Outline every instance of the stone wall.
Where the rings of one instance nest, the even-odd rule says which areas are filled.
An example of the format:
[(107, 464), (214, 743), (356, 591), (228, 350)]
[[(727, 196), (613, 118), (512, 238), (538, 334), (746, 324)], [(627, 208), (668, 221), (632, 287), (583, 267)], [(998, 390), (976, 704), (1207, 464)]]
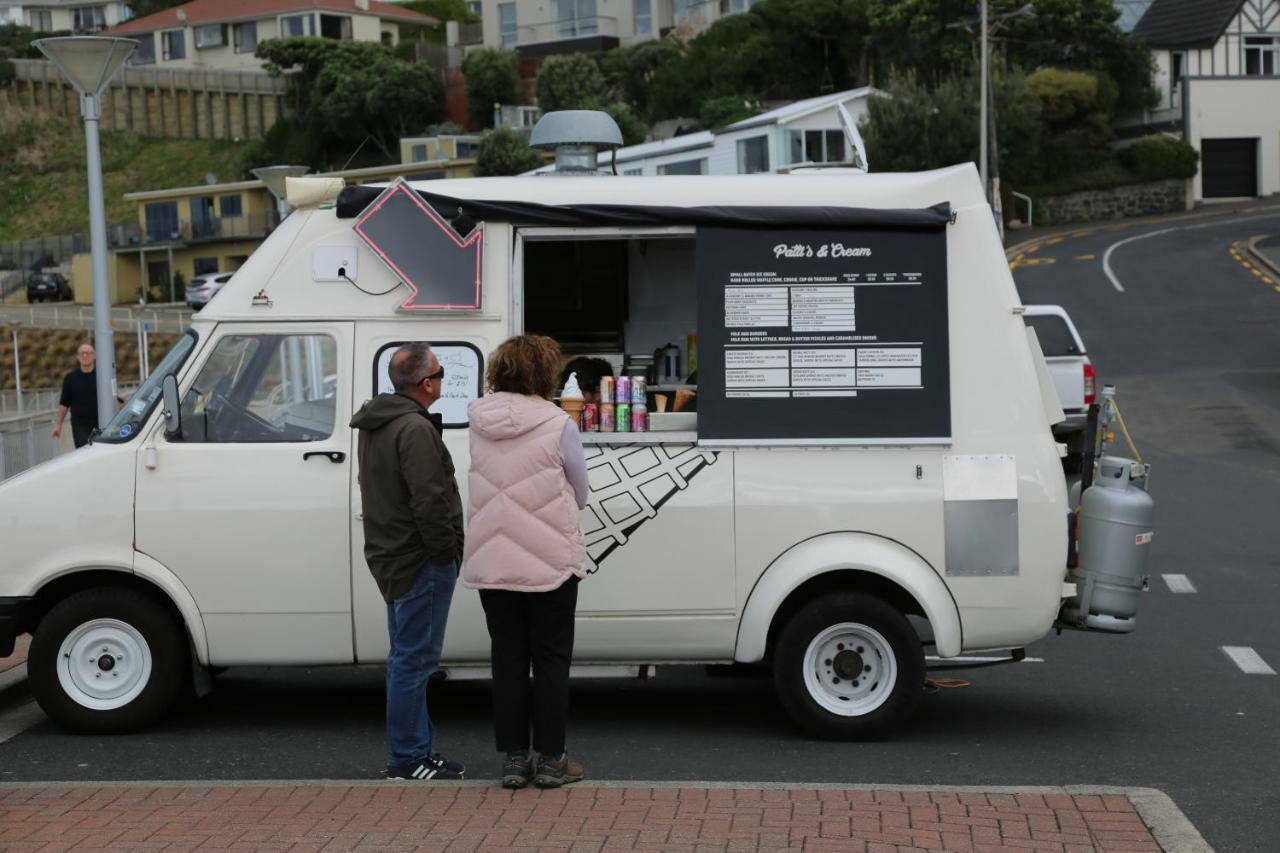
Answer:
[(1100, 190), (1091, 190), (1035, 199), (1035, 225), (1052, 225), (1077, 222), (1089, 222), (1183, 211), (1190, 209), (1188, 187), (1189, 181), (1182, 179), (1170, 179), (1159, 181), (1129, 185)]

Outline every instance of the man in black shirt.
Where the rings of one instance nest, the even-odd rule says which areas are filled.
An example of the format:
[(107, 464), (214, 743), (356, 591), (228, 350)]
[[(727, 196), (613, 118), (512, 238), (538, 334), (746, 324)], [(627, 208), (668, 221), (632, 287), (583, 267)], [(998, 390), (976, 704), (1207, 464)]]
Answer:
[(78, 448), (86, 444), (93, 429), (98, 428), (98, 409), (96, 379), (96, 354), (92, 344), (84, 343), (78, 348), (77, 355), (79, 367), (64, 376), (57, 419), (52, 433), (54, 438), (60, 437), (65, 416), (70, 412), (74, 444)]

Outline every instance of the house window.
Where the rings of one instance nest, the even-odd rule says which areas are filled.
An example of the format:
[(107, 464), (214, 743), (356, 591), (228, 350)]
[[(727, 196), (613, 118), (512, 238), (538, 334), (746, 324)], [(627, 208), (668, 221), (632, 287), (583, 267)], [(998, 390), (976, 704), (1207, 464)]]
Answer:
[(308, 13), (299, 15), (283, 16), (279, 19), (281, 37), (293, 37), (312, 36), (316, 35), (314, 15)]
[(482, 4), (481, 0), (468, 0), (466, 5), (469, 12), (477, 17), (482, 17)]
[(642, 168), (631, 169), (623, 170), (622, 175), (625, 176), (641, 176), (643, 172)]
[(225, 46), (226, 42), (226, 34), (224, 24), (209, 24), (199, 26), (194, 28), (194, 40), (197, 50)]
[(1181, 82), (1185, 72), (1185, 54), (1180, 52), (1171, 52), (1170, 57), (1170, 105), (1176, 107), (1179, 103), (1181, 92)]
[(676, 25), (687, 23), (691, 23), (694, 19), (696, 10), (700, 4), (697, 0), (673, 0), (673, 20)]
[(455, 146), (454, 158), (470, 158), (474, 156), (474, 143), (467, 141), (456, 141)]
[(790, 140), (791, 163), (824, 163), (841, 162), (846, 159), (844, 134), (839, 130), (792, 130)]
[(720, 11), (722, 15), (741, 13), (750, 9), (758, 0), (720, 0)]
[(320, 14), (320, 33), (322, 37), (335, 40), (352, 40), (352, 18), (347, 16)]
[(195, 258), (193, 262), (194, 275), (198, 276), (211, 273), (217, 273), (219, 265), (217, 257), (209, 257), (207, 258)]
[(652, 11), (651, 0), (635, 0), (634, 5), (634, 31), (635, 35), (648, 35), (652, 33)]
[(52, 12), (47, 10), (27, 10), (27, 15), (28, 25), (34, 32), (49, 32), (53, 31), (52, 17)]
[(1249, 76), (1277, 76), (1280, 72), (1280, 39), (1272, 37), (1246, 37), (1245, 42), (1245, 74)]
[(72, 9), (73, 29), (77, 32), (96, 32), (106, 27), (104, 6), (89, 6)]
[(191, 231), (192, 237), (197, 239), (217, 237), (219, 228), (218, 222), (214, 214), (214, 202), (212, 197), (193, 197), (190, 202), (191, 210)]
[(767, 137), (762, 135), (757, 137), (737, 141), (738, 169), (739, 174), (751, 174), (769, 171), (769, 161)]
[(516, 6), (514, 2), (499, 4), (498, 8), (499, 12), (501, 45), (505, 48), (513, 47), (517, 42), (517, 27)]
[(155, 63), (155, 38), (153, 33), (144, 33), (130, 37), (138, 41), (138, 46), (129, 58), (129, 63), (137, 65), (149, 65)]
[(149, 203), (145, 205), (146, 238), (148, 242), (162, 242), (179, 239), (180, 233), (177, 205), (174, 201)]
[(707, 166), (708, 162), (706, 158), (682, 161), (660, 165), (658, 169), (658, 175), (702, 175), (707, 174)]
[(598, 30), (598, 26), (596, 0), (557, 0), (558, 24), (558, 32), (561, 37), (572, 37), (595, 34)]
[(256, 51), (258, 41), (257, 22), (247, 22), (234, 25), (234, 49), (236, 53), (252, 53)]
[(226, 218), (232, 218), (243, 216), (242, 203), (242, 197), (239, 195), (229, 195), (220, 197), (219, 202), (219, 216)]
[(411, 162), (422, 162), (427, 160), (427, 146), (424, 144), (414, 144), (411, 149)]
[(185, 59), (185, 34), (183, 29), (160, 32), (162, 47), (162, 56), (165, 61)]

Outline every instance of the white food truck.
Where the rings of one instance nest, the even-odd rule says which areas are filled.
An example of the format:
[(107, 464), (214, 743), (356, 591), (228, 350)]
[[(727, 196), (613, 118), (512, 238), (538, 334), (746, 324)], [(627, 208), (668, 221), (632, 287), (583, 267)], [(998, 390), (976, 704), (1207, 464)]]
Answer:
[[(768, 663), (786, 711), (810, 734), (841, 738), (878, 737), (904, 722), (924, 692), (926, 646), (942, 659), (980, 650), (1019, 650), (1051, 631), (1066, 601), (1075, 600), (1075, 628), (1131, 631), (1133, 613), (1095, 614), (1067, 574), (1071, 506), (1051, 423), (1062, 416), (1018, 297), (976, 171), (969, 165), (916, 174), (813, 174), (694, 177), (550, 176), (456, 180), (327, 191), (320, 179), (289, 179), (293, 211), (205, 308), (130, 401), (90, 445), (0, 484), (0, 656), (31, 631), (30, 688), (51, 718), (80, 732), (140, 729), (165, 714), (181, 691), (209, 689), (211, 671), (236, 665), (379, 665), (388, 650), (384, 605), (365, 564), (352, 412), (387, 385), (385, 363), (401, 342), (429, 341), (445, 368), (444, 435), (465, 494), (469, 458), (466, 403), (480, 394), (487, 355), (510, 334), (533, 332), (554, 336), (567, 354), (603, 354), (625, 374), (647, 354), (677, 341), (681, 389), (696, 390), (697, 411), (671, 430), (584, 433), (592, 496), (582, 515), (588, 574), (580, 586), (574, 664), (588, 675), (648, 674), (654, 666)], [(486, 676), (489, 641), (477, 595), (458, 587), (443, 654), (450, 677)]]

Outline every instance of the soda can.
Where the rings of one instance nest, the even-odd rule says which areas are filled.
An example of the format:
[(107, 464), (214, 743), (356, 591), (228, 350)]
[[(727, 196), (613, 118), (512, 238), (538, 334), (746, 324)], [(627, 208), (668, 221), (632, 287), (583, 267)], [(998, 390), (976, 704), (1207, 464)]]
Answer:
[(615, 399), (618, 404), (630, 404), (631, 400), (631, 391), (630, 378), (625, 376), (620, 376), (616, 378), (615, 389), (616, 387)]
[(598, 431), (598, 422), (599, 418), (598, 414), (597, 405), (593, 403), (589, 403), (584, 406), (582, 416), (581, 431), (586, 432), (593, 432)]
[(599, 406), (599, 431), (604, 432), (615, 432), (615, 405), (611, 402), (602, 402)]
[(610, 403), (614, 402), (614, 378), (611, 376), (605, 376), (601, 378), (599, 392), (599, 399), (601, 403)]
[(631, 398), (630, 402), (634, 405), (645, 406), (647, 402), (647, 386), (645, 378), (640, 376), (635, 376), (630, 378), (631, 390)]
[(628, 403), (618, 403), (615, 407), (615, 432), (629, 432), (631, 427), (631, 405)]
[(631, 432), (647, 432), (648, 428), (647, 407), (642, 404), (633, 404), (631, 408)]

